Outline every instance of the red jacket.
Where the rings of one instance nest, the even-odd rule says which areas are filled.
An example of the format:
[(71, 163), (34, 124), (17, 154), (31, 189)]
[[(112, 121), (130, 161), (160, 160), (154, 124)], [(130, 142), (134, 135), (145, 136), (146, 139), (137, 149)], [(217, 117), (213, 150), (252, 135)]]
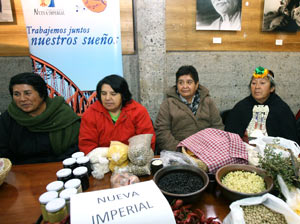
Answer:
[(154, 130), (151, 119), (145, 107), (133, 100), (131, 100), (121, 109), (121, 113), (116, 123), (114, 124), (108, 112), (99, 101), (97, 101), (91, 105), (83, 115), (81, 121), (79, 137), (79, 149), (86, 154), (98, 147), (110, 147), (110, 141), (119, 141), (125, 144), (129, 145), (128, 139), (133, 136), (140, 134), (153, 134), (151, 146), (154, 151), (155, 145), (155, 140), (156, 138)]

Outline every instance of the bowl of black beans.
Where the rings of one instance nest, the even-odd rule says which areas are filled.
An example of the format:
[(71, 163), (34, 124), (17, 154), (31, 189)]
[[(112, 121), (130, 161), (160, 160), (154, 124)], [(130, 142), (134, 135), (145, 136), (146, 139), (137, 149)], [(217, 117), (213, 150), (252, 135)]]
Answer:
[(176, 199), (182, 199), (186, 203), (192, 203), (201, 199), (201, 196), (203, 192), (207, 187), (209, 183), (209, 178), (206, 172), (201, 169), (194, 166), (184, 165), (176, 165), (174, 166), (168, 166), (161, 169), (156, 172), (153, 178), (154, 181), (160, 189), (161, 191), (170, 203)]

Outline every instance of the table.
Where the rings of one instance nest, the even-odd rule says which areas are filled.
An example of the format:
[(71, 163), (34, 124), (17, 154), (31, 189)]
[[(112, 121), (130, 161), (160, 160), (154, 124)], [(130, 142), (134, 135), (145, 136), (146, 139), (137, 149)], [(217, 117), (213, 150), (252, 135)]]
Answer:
[[(39, 201), (38, 200), (39, 196), (46, 191), (46, 185), (51, 182), (56, 180), (56, 172), (63, 167), (61, 162), (56, 162), (52, 163), (19, 165), (14, 165), (4, 182), (0, 187), (0, 224), (33, 223), (35, 224), (41, 214)], [(223, 198), (218, 189), (212, 191), (208, 190), (204, 193), (201, 201), (199, 201), (192, 206), (195, 208), (199, 208), (204, 211), (207, 216), (215, 216), (219, 217), (219, 220), (223, 220), (229, 212), (229, 206), (230, 202)], [(100, 180), (94, 179), (91, 175), (90, 180), (90, 187), (88, 191), (100, 190), (110, 188), (110, 173), (105, 175), (104, 179)], [(146, 177), (140, 177), (141, 181), (150, 180), (153, 176), (148, 176)]]

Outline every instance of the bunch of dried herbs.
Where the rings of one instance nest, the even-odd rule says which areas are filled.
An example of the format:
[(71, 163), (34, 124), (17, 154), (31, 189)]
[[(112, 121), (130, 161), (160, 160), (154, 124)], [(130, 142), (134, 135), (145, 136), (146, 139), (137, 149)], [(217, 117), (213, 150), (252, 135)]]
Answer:
[(267, 171), (268, 175), (269, 175), (273, 178), (274, 182), (274, 193), (278, 194), (278, 196), (282, 198), (282, 194), (280, 192), (280, 187), (277, 181), (277, 175), (280, 174), (289, 188), (294, 186), (299, 188), (300, 186), (300, 180), (299, 176), (295, 174), (295, 168), (290, 157), (283, 157), (281, 153), (275, 153), (273, 147), (269, 145), (270, 146), (267, 145), (264, 151), (264, 157), (260, 156), (259, 157), (259, 166)]

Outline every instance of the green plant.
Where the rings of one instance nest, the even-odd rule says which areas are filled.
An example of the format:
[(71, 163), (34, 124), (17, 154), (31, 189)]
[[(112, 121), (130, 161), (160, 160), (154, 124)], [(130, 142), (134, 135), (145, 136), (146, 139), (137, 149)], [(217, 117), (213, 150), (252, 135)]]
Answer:
[(260, 156), (259, 157), (259, 166), (267, 171), (268, 175), (269, 175), (273, 178), (274, 182), (274, 191), (280, 195), (277, 196), (282, 197), (281, 193), (280, 192), (280, 187), (277, 181), (277, 175), (280, 174), (289, 188), (294, 187), (300, 187), (300, 178), (295, 175), (295, 170), (290, 157), (283, 157), (281, 153), (275, 153), (274, 150), (273, 146), (267, 145), (264, 151), (264, 157)]

